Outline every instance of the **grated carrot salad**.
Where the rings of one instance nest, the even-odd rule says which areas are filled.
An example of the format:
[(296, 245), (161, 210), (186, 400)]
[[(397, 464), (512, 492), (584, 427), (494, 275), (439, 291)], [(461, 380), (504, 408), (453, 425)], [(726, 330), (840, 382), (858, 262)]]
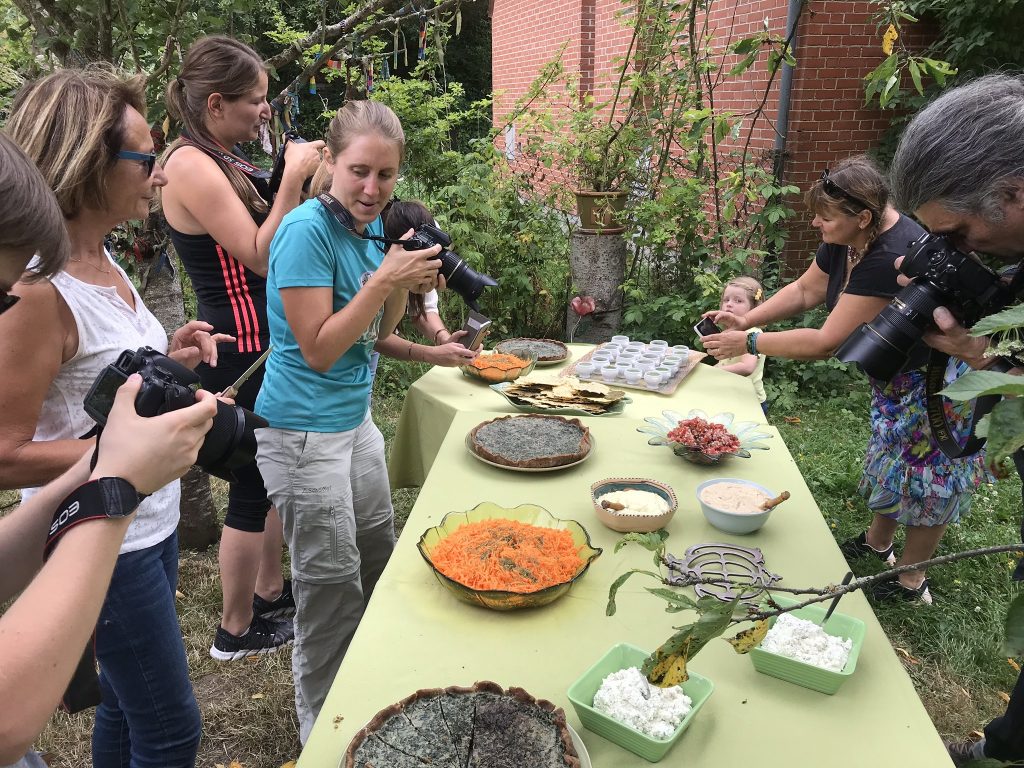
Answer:
[(508, 519), (489, 519), (463, 525), (438, 543), (431, 554), (431, 561), (438, 570), (449, 578), (473, 589), (509, 591), (519, 593), (530, 593), (572, 580), (584, 564), (569, 531), (535, 526)]

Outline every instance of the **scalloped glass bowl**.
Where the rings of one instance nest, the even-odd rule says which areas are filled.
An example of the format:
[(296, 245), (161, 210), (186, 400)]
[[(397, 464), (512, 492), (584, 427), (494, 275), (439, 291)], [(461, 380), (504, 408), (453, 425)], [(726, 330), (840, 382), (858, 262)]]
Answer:
[[(544, 508), (536, 505), (528, 504), (507, 508), (491, 502), (485, 502), (468, 511), (447, 513), (438, 526), (429, 529), (420, 537), (417, 548), (439, 582), (461, 601), (495, 610), (504, 611), (544, 606), (564, 595), (588, 570), (591, 562), (601, 554), (602, 549), (593, 547), (588, 532), (578, 521), (557, 518)], [(444, 575), (433, 565), (430, 555), (438, 543), (459, 527), (468, 523), (494, 518), (509, 519), (541, 527), (569, 530), (583, 564), (571, 580), (531, 593), (520, 593), (496, 590), (478, 590), (462, 584)]]
[(487, 358), (495, 353), (482, 352), (476, 359), (478, 366), (467, 364), (458, 366), (465, 376), (491, 384), (513, 381), (531, 372), (535, 367), (537, 360), (536, 355), (529, 355), (525, 353), (513, 355), (526, 361), (525, 365), (505, 369), (490, 365), (486, 365)]
[[(657, 446), (670, 446), (676, 455), (692, 463), (702, 465), (714, 465), (725, 459), (732, 457), (749, 458), (752, 450), (768, 450), (769, 446), (761, 441), (773, 437), (770, 433), (760, 430), (765, 425), (750, 421), (735, 421), (735, 415), (727, 411), (710, 417), (703, 410), (695, 409), (685, 415), (669, 410), (665, 410), (662, 417), (646, 417), (647, 426), (637, 427), (638, 432), (651, 435), (647, 444)], [(740, 447), (736, 452), (709, 455), (669, 439), (667, 434), (674, 429), (680, 421), (691, 418), (700, 418), (706, 421), (722, 425), (740, 441)]]

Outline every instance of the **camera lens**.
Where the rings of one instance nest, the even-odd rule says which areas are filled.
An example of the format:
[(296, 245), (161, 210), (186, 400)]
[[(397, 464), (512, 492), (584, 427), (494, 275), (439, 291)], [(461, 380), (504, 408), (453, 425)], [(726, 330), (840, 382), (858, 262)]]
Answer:
[(205, 438), (199, 452), (196, 464), (211, 474), (229, 481), (234, 479), (233, 471), (253, 461), (257, 452), (257, 442), (253, 430), (269, 426), (264, 419), (253, 412), (239, 406), (232, 406), (218, 400), (216, 414), (211, 428)]
[(933, 310), (942, 304), (943, 295), (939, 289), (927, 281), (918, 281), (906, 287), (869, 323), (863, 324), (846, 339), (834, 355), (843, 362), (854, 362), (868, 375), (876, 379), (887, 381), (892, 379), (906, 363), (912, 349), (920, 340), (926, 328), (931, 324)]

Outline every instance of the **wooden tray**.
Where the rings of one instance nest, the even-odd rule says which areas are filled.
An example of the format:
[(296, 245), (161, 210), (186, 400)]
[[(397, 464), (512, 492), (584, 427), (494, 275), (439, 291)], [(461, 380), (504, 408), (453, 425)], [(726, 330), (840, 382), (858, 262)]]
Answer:
[[(642, 381), (635, 384), (628, 383), (623, 379), (616, 378), (614, 382), (606, 382), (600, 377), (591, 379), (616, 388), (632, 389), (667, 395), (672, 395), (680, 383), (699, 365), (701, 360), (706, 357), (706, 353), (690, 350), (687, 355), (687, 359), (672, 378), (655, 389), (648, 388)], [(595, 348), (565, 368), (559, 375), (564, 376), (576, 376), (575, 370), (577, 365), (582, 362), (589, 362), (598, 348)]]

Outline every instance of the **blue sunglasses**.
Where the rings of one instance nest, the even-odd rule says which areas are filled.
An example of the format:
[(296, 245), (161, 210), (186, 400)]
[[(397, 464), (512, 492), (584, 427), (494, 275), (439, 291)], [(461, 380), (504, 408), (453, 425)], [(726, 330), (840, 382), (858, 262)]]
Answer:
[(158, 156), (154, 153), (143, 153), (125, 150), (119, 150), (115, 156), (119, 159), (137, 161), (142, 162), (147, 171), (147, 176), (151, 176), (153, 172), (156, 162)]

